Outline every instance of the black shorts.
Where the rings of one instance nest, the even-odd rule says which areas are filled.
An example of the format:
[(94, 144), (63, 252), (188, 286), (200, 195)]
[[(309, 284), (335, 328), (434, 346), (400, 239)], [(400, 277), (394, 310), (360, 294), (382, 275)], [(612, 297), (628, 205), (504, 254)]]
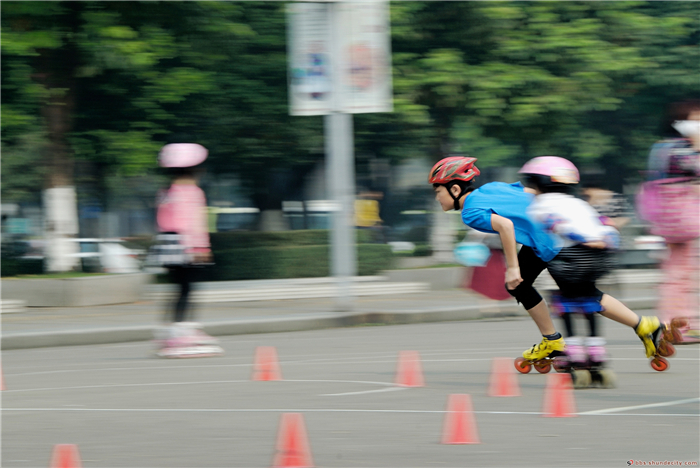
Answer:
[(615, 252), (607, 249), (595, 249), (580, 245), (563, 248), (547, 265), (547, 269), (559, 288), (563, 297), (602, 297), (603, 293), (596, 288), (596, 281), (614, 269), (617, 265)]

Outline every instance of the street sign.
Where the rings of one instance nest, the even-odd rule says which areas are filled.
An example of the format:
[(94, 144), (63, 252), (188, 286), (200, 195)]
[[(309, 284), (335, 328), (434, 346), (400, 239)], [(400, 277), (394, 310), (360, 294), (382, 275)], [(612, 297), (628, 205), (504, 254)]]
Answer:
[(290, 115), (327, 115), (333, 112), (356, 113), (389, 112), (393, 110), (392, 96), (389, 6), (387, 1), (357, 1), (330, 3), (291, 3), (288, 7), (288, 54)]

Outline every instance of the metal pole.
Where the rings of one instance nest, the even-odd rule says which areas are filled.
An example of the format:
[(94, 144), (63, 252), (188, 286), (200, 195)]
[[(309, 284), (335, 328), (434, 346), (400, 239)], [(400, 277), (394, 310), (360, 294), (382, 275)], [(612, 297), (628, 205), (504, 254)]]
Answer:
[(340, 311), (352, 310), (354, 300), (352, 289), (353, 277), (357, 274), (354, 217), (355, 183), (353, 129), (352, 115), (342, 112), (342, 84), (340, 78), (342, 74), (340, 63), (341, 52), (338, 24), (340, 20), (338, 3), (330, 3), (330, 18), (331, 32), (330, 45), (332, 69), (331, 73), (333, 100), (333, 112), (325, 117), (325, 145), (326, 151), (328, 192), (335, 205), (332, 218), (331, 243), (331, 272), (336, 281), (337, 288), (336, 301), (336, 309)]
[(354, 222), (355, 176), (354, 167), (352, 115), (345, 113), (335, 112), (325, 117), (325, 131), (328, 191), (334, 203), (335, 210), (332, 215), (331, 246), (331, 272), (337, 283), (336, 308), (343, 311), (351, 310), (354, 302), (352, 290), (353, 277), (356, 276), (356, 240)]

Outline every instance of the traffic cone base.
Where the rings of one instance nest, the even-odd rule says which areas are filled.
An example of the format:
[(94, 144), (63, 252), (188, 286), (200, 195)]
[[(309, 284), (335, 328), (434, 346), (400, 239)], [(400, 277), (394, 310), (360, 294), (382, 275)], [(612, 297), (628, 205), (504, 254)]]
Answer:
[(442, 444), (480, 444), (475, 417), (472, 406), (471, 397), (466, 394), (453, 394), (449, 396), (448, 405), (443, 428)]
[(51, 461), (50, 468), (81, 468), (81, 462), (77, 446), (72, 444), (58, 444), (54, 446)]
[(425, 386), (422, 368), (419, 353), (416, 351), (401, 351), (399, 355), (395, 380), (395, 384), (398, 385), (408, 387), (421, 387)]
[(275, 347), (267, 346), (260, 346), (256, 348), (254, 360), (252, 380), (257, 381), (273, 381), (282, 380), (281, 372)]
[(273, 468), (306, 468), (314, 466), (310, 450), (306, 431), (303, 418), (300, 413), (286, 413), (282, 415), (280, 427), (278, 435), (275, 455), (273, 463)]
[(517, 377), (511, 358), (494, 358), (492, 365), (492, 371), (490, 379), (489, 392), (489, 396), (500, 397), (506, 397), (521, 396), (521, 393)]
[(543, 417), (576, 417), (576, 412), (572, 379), (568, 373), (557, 373), (555, 374), (547, 374), (547, 384), (545, 389), (543, 407)]

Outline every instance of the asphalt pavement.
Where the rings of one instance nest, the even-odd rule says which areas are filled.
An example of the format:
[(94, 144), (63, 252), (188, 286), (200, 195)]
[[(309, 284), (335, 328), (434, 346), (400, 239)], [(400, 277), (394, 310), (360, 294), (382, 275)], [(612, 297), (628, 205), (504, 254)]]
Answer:
[[(575, 467), (696, 466), (700, 458), (700, 380), (698, 376), (700, 346), (680, 346), (667, 372), (654, 372), (644, 356), (642, 344), (632, 330), (608, 320), (600, 320), (618, 385), (613, 389), (575, 389), (565, 417), (545, 417), (545, 402), (564, 399), (547, 392), (549, 374), (514, 374), (519, 397), (490, 397), (494, 358), (512, 359), (540, 338), (529, 317), (511, 316), (447, 322), (381, 326), (373, 324), (286, 333), (263, 333), (220, 337), (225, 356), (182, 360), (155, 359), (151, 342), (142, 342), (4, 350), (1, 357), (5, 388), (2, 394), (2, 466), (6, 468), (48, 468), (56, 444), (72, 444), (79, 452), (82, 468), (175, 468), (272, 467), (279, 437), (283, 447), (301, 447), (300, 438), (306, 434), (311, 465), (319, 467), (406, 468), (419, 467)], [(442, 437), (459, 432), (459, 425), (446, 424), (448, 399), (454, 394), (469, 395), (474, 409), (464, 427), (472, 444), (445, 445)], [(260, 345), (276, 349), (281, 381), (256, 381), (251, 378), (255, 352)], [(421, 367), (413, 372), (424, 377), (424, 387), (411, 388), (394, 385), (401, 351), (417, 351)], [(301, 415), (305, 430), (281, 431), (282, 417), (290, 412)], [(141, 311), (144, 324), (153, 322), (159, 309), (133, 307), (130, 324)], [(294, 309), (297, 314), (326, 312), (316, 301), (305, 301)], [(398, 304), (397, 299), (373, 298), (369, 311), (381, 303)], [(260, 317), (267, 308), (260, 304), (245, 314)], [(201, 310), (203, 316), (215, 317), (209, 305)], [(403, 298), (418, 310), (417, 298)], [(120, 325), (116, 315), (103, 317)]]

